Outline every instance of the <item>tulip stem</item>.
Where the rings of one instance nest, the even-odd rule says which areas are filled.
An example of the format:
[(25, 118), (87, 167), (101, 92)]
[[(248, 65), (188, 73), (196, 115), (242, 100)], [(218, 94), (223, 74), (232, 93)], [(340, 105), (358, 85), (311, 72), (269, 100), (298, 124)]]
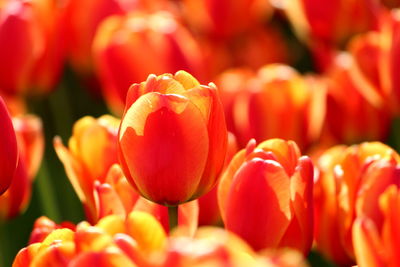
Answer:
[(178, 206), (168, 206), (169, 225), (170, 232), (171, 231), (176, 227), (177, 227), (178, 223)]

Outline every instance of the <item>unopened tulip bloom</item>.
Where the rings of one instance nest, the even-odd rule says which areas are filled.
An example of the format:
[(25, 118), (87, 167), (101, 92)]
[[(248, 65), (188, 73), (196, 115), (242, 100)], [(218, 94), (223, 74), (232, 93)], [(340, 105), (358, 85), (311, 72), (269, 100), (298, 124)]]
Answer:
[(0, 85), (2, 93), (11, 94), (29, 94), (48, 91), (54, 88), (59, 79), (62, 68), (65, 51), (62, 40), (62, 31), (61, 16), (62, 10), (54, 0), (47, 0), (43, 1), (33, 0), (28, 1), (6, 0), (0, 8), (0, 58), (1, 62), (9, 62), (0, 66)]
[(254, 249), (259, 250), (267, 248), (290, 247), (299, 250), (306, 255), (310, 250), (313, 237), (313, 206), (312, 199), (313, 177), (313, 166), (309, 158), (305, 156), (301, 157), (300, 150), (293, 141), (286, 141), (279, 139), (270, 139), (256, 146), (254, 139), (250, 141), (247, 147), (236, 154), (222, 176), (219, 186), (218, 198), (222, 216), (226, 229), (237, 234), (249, 243)]
[(318, 138), (321, 130), (325, 112), (325, 89), (320, 87), (320, 83), (313, 79), (301, 76), (294, 68), (281, 64), (271, 64), (260, 68), (257, 74), (253, 75), (247, 70), (229, 71), (220, 75), (218, 87), (221, 91), (221, 98), (227, 109), (227, 121), (231, 123), (232, 131), (238, 139), (240, 146), (244, 147), (251, 138), (261, 141), (272, 138), (281, 138), (295, 141), (302, 149), (306, 148)]
[(4, 193), (10, 185), (14, 175), (17, 166), (18, 152), (16, 137), (11, 118), (4, 101), (0, 96), (0, 122), (2, 129), (0, 132), (0, 140), (1, 144), (0, 153), (0, 195)]
[(383, 217), (379, 209), (378, 199), (380, 194), (391, 185), (399, 183), (399, 174), (397, 165), (400, 161), (399, 155), (391, 148), (379, 142), (372, 142), (348, 147), (342, 146), (337, 146), (328, 150), (319, 157), (317, 164), (320, 173), (315, 182), (314, 191), (315, 217), (315, 236), (317, 248), (328, 258), (341, 265), (348, 265), (354, 262), (354, 241), (352, 237), (352, 227), (356, 218), (366, 216), (372, 219), (379, 229), (381, 228)]
[[(41, 120), (39, 118), (32, 115), (26, 115), (13, 118), (13, 122), (18, 146), (18, 163), (10, 187), (0, 197), (0, 221), (12, 218), (24, 211), (29, 203), (31, 192), (31, 186), (37, 172), (42, 159), (44, 148), (44, 140)], [(12, 155), (12, 151), (10, 151), (8, 156)]]
[(215, 85), (203, 86), (191, 75), (183, 71), (178, 71), (175, 75), (165, 74), (158, 76), (150, 75), (146, 82), (132, 85), (128, 93), (125, 112), (121, 122), (119, 133), (119, 148), (120, 162), (125, 175), (132, 185), (142, 196), (156, 203), (167, 205), (177, 205), (199, 197), (211, 190), (216, 183), (224, 162), (227, 144), (227, 133), (222, 106)]
[(168, 72), (175, 72), (182, 69), (191, 72), (197, 77), (202, 76), (203, 66), (203, 61), (199, 45), (188, 31), (168, 12), (149, 13), (128, 13), (124, 16), (114, 16), (106, 20), (100, 27), (95, 38), (93, 48), (97, 73), (101, 82), (104, 97), (108, 104), (114, 112), (121, 113), (123, 109), (127, 92), (131, 84), (140, 82), (146, 79), (149, 73), (161, 74)]

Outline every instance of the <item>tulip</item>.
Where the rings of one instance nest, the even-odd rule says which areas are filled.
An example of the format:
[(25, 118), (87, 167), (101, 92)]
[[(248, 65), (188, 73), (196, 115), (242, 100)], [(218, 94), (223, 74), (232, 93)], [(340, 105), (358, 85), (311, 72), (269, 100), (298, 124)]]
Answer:
[(293, 140), (303, 149), (308, 147), (319, 137), (323, 122), (325, 111), (325, 91), (317, 80), (303, 77), (292, 68), (281, 64), (271, 64), (263, 67), (253, 76), (246, 70), (229, 71), (220, 76), (218, 85), (221, 91), (222, 99), (227, 109), (227, 121), (233, 123), (231, 131), (237, 136), (240, 146), (244, 147), (251, 138), (261, 141), (271, 138), (280, 138)]
[(344, 53), (337, 55), (334, 63), (328, 71), (325, 77), (327, 86), (326, 121), (323, 133), (323, 139), (327, 134), (338, 143), (345, 143), (350, 144), (363, 141), (384, 140), (387, 138), (390, 122), (390, 115), (386, 108), (379, 105), (379, 98), (365, 92), (365, 88), (352, 75), (355, 67), (353, 58), (349, 54)]
[[(163, 0), (149, 1), (145, 0), (135, 1), (109, 0), (87, 0), (83, 1), (77, 0), (66, 0), (66, 10), (64, 20), (66, 31), (66, 37), (68, 45), (68, 53), (70, 61), (75, 71), (84, 76), (88, 76), (92, 75), (94, 70), (93, 61), (91, 50), (96, 33), (101, 23), (109, 17), (117, 15), (123, 15), (130, 11), (137, 10), (147, 10), (152, 11), (162, 9), (168, 9), (169, 4), (168, 1)], [(90, 10), (93, 12), (86, 12)]]
[(165, 74), (158, 76), (150, 75), (146, 82), (132, 85), (128, 93), (125, 112), (119, 129), (119, 147), (120, 163), (126, 177), (135, 189), (144, 197), (156, 203), (167, 205), (177, 205), (196, 198), (210, 191), (217, 181), (218, 176), (223, 166), (227, 144), (227, 132), (221, 103), (214, 85), (201, 86), (198, 81), (189, 74), (183, 71), (179, 71), (175, 75)]
[(17, 166), (17, 162), (18, 154), (16, 137), (13, 126), (11, 118), (6, 106), (2, 98), (0, 96), (0, 122), (2, 126), (1, 134), (0, 139), (1, 141), (0, 161), (0, 196), (4, 193), (10, 185), (14, 175)]
[(218, 192), (219, 205), (226, 229), (237, 234), (249, 243), (256, 250), (268, 248), (291, 247), (299, 250), (306, 255), (311, 247), (312, 240), (313, 218), (312, 197), (313, 165), (307, 156), (300, 157), (299, 147), (292, 141), (286, 141), (279, 139), (270, 139), (256, 146), (254, 139), (250, 141), (247, 147), (236, 154), (221, 177)]
[(171, 14), (164, 12), (151, 14), (143, 13), (131, 13), (124, 16), (115, 16), (105, 21), (100, 27), (96, 35), (93, 48), (97, 72), (102, 85), (103, 94), (108, 104), (114, 112), (120, 113), (123, 109), (128, 88), (133, 83), (137, 83), (146, 79), (149, 73), (154, 73), (161, 74), (167, 72), (175, 72), (181, 69), (185, 69), (197, 76), (202, 76), (201, 72), (203, 68), (202, 56), (199, 47), (194, 39), (187, 30), (174, 19)]
[(61, 17), (62, 9), (58, 7), (56, 1), (52, 0), (41, 1), (35, 0), (27, 1), (7, 0), (1, 8), (0, 29), (0, 61), (9, 63), (0, 66), (0, 86), (3, 93), (15, 95), (21, 93), (28, 94), (46, 92), (54, 88), (59, 79), (62, 70), (65, 51), (62, 40), (62, 30)]
[(59, 138), (54, 138), (54, 146), (58, 156), (64, 165), (69, 179), (74, 189), (84, 206), (89, 221), (94, 222), (98, 221), (96, 205), (93, 193), (96, 179), (100, 184), (105, 182), (108, 173), (112, 165), (117, 163), (117, 136), (119, 120), (111, 116), (106, 115), (97, 119), (88, 116), (80, 119), (75, 124), (73, 128), (73, 135), (69, 141), (69, 150), (64, 146)]
[(359, 267), (399, 266), (400, 260), (398, 256), (398, 251), (400, 243), (398, 211), (400, 213), (400, 197), (398, 185), (390, 185), (379, 197), (379, 208), (383, 215), (383, 224), (381, 228), (368, 216), (359, 217), (355, 220), (352, 232), (356, 260)]
[(392, 184), (398, 184), (398, 174), (397, 165), (400, 159), (399, 155), (391, 148), (379, 142), (357, 144), (351, 147), (339, 146), (333, 147), (321, 155), (317, 162), (320, 174), (316, 180), (314, 189), (315, 217), (315, 236), (317, 248), (328, 258), (341, 265), (348, 265), (354, 262), (354, 253), (352, 235), (352, 229), (355, 219), (366, 216), (370, 218), (381, 228), (383, 217), (379, 209), (378, 199), (380, 194)]

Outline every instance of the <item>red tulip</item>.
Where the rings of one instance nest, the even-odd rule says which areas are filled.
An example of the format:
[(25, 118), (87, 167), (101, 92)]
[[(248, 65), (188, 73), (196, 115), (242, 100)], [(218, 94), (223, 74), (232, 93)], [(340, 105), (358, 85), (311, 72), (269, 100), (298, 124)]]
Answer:
[(1, 8), (0, 17), (0, 61), (9, 63), (0, 65), (0, 87), (3, 92), (9, 94), (15, 94), (22, 93), (29, 94), (46, 91), (53, 89), (58, 81), (62, 70), (65, 51), (62, 40), (61, 15), (62, 10), (58, 6), (54, 0), (39, 1), (35, 0), (25, 1), (7, 0)]
[(272, 139), (262, 143), (256, 147), (254, 140), (250, 141), (246, 149), (237, 153), (222, 176), (219, 186), (218, 198), (222, 216), (226, 229), (236, 233), (249, 243), (254, 249), (259, 250), (266, 248), (293, 247), (307, 254), (311, 247), (312, 240), (313, 218), (312, 188), (313, 184), (313, 165), (308, 157), (300, 157), (300, 152), (296, 144), (292, 141), (287, 142), (280, 139)]
[(121, 165), (125, 175), (130, 182), (139, 193), (146, 198), (157, 203), (167, 205), (176, 205), (196, 198), (210, 191), (217, 181), (218, 176), (224, 164), (227, 142), (227, 132), (221, 103), (214, 85), (201, 86), (198, 81), (189, 74), (183, 71), (178, 71), (175, 75), (165, 74), (160, 76), (150, 75), (146, 82), (132, 85), (128, 93), (125, 111), (119, 130), (119, 151)]
[(10, 185), (14, 175), (17, 165), (18, 151), (16, 137), (11, 119), (6, 106), (2, 98), (0, 96), (0, 121), (2, 129), (0, 132), (0, 141), (1, 145), (0, 156), (0, 195), (4, 193)]

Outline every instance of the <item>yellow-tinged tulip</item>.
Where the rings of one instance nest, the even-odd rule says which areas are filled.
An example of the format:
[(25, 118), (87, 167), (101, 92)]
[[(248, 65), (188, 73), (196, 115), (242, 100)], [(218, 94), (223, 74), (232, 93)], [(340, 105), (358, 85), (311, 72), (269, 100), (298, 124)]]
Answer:
[(146, 82), (132, 85), (128, 93), (126, 106), (119, 132), (119, 147), (120, 163), (126, 177), (135, 189), (144, 197), (159, 204), (174, 206), (194, 199), (210, 191), (217, 181), (223, 166), (226, 153), (227, 141), (227, 133), (223, 111), (216, 87), (211, 83), (207, 86), (203, 86), (192, 76), (182, 70), (174, 74), (150, 75)]
[(218, 199), (222, 217), (226, 228), (240, 236), (250, 244), (254, 249), (259, 250), (267, 248), (291, 247), (299, 250), (306, 255), (311, 248), (313, 227), (313, 205), (312, 201), (313, 181), (313, 166), (309, 158), (301, 155), (298, 146), (292, 141), (285, 141), (281, 139), (271, 139), (260, 143), (257, 147), (254, 140), (250, 141), (247, 147), (236, 154), (221, 177), (218, 192)]
[(365, 143), (348, 147), (342, 146), (337, 146), (328, 150), (320, 156), (317, 162), (320, 174), (315, 182), (314, 198), (315, 210), (315, 236), (317, 247), (324, 255), (339, 264), (351, 264), (354, 260), (354, 255), (352, 233), (352, 227), (356, 218), (368, 216), (380, 229), (383, 222), (383, 215), (379, 208), (378, 199), (381, 193), (394, 184), (398, 184), (399, 176), (397, 165), (400, 161), (399, 155), (393, 149), (379, 142)]

